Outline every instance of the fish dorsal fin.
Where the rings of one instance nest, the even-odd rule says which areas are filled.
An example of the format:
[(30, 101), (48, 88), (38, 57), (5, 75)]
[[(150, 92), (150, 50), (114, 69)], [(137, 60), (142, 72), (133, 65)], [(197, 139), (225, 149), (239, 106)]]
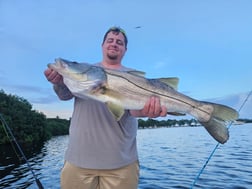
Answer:
[(141, 77), (145, 77), (145, 75), (146, 73), (141, 71), (133, 70), (131, 71), (127, 71), (128, 73), (133, 75)]
[(159, 78), (158, 80), (168, 85), (174, 89), (175, 90), (179, 89), (178, 88), (179, 78), (175, 77), (171, 77), (167, 78)]

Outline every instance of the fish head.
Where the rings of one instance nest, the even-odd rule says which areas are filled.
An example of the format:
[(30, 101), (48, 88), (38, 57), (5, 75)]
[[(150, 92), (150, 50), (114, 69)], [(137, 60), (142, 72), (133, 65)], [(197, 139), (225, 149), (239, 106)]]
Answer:
[(71, 78), (75, 80), (89, 81), (96, 80), (106, 80), (106, 75), (103, 74), (105, 73), (103, 69), (103, 68), (86, 63), (79, 63), (70, 61), (63, 59), (59, 58), (55, 60), (55, 63), (52, 63), (48, 64), (48, 67), (56, 71), (65, 78)]
[(90, 67), (92, 65), (84, 64), (80, 64), (76, 62), (69, 61), (64, 59), (59, 58), (55, 60), (55, 63), (52, 63), (48, 64), (48, 67), (56, 71), (65, 78), (71, 78), (79, 80), (87, 80), (87, 76), (86, 72)]
[(103, 68), (89, 64), (85, 63), (79, 63), (70, 61), (63, 59), (59, 58), (55, 60), (55, 63), (48, 64), (48, 67), (58, 72), (63, 78), (63, 80), (65, 84), (70, 90), (73, 94), (81, 93), (84, 94), (90, 93), (96, 89), (96, 91), (99, 86), (105, 86), (102, 84), (106, 83), (107, 77), (105, 72)]

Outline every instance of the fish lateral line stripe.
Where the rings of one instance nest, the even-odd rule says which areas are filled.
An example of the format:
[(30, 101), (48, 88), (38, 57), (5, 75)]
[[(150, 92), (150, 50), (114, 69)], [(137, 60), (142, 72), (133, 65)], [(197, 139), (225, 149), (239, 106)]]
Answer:
[(147, 89), (133, 82), (127, 78), (120, 75), (115, 74), (111, 73), (110, 73), (105, 70), (105, 72), (106, 74), (122, 78), (123, 79), (136, 86), (142, 89), (143, 90), (156, 94), (160, 95), (161, 96), (166, 97), (171, 99), (176, 100), (179, 102), (181, 102), (190, 106), (194, 109), (197, 109), (209, 115), (211, 115), (208, 112), (198, 107), (192, 105), (186, 102), (179, 99), (180, 98), (171, 97), (173, 96), (164, 95), (160, 93), (150, 90)]

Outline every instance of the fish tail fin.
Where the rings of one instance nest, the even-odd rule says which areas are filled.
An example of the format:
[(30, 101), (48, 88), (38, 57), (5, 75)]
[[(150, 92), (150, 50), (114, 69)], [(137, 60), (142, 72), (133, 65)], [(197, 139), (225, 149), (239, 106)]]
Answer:
[(218, 104), (210, 103), (213, 107), (214, 108), (213, 112), (209, 121), (205, 122), (200, 122), (214, 139), (218, 141), (219, 143), (223, 144), (228, 140), (229, 136), (229, 134), (227, 126), (228, 123), (234, 121), (238, 118), (238, 112), (235, 110), (227, 106)]

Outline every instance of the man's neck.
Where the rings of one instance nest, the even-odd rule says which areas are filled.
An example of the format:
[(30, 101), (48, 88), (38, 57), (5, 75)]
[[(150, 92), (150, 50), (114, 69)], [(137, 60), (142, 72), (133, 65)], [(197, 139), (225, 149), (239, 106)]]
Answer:
[(103, 60), (101, 63), (105, 68), (114, 69), (120, 69), (122, 67), (121, 62), (116, 61), (118, 62), (114, 61), (107, 61)]

